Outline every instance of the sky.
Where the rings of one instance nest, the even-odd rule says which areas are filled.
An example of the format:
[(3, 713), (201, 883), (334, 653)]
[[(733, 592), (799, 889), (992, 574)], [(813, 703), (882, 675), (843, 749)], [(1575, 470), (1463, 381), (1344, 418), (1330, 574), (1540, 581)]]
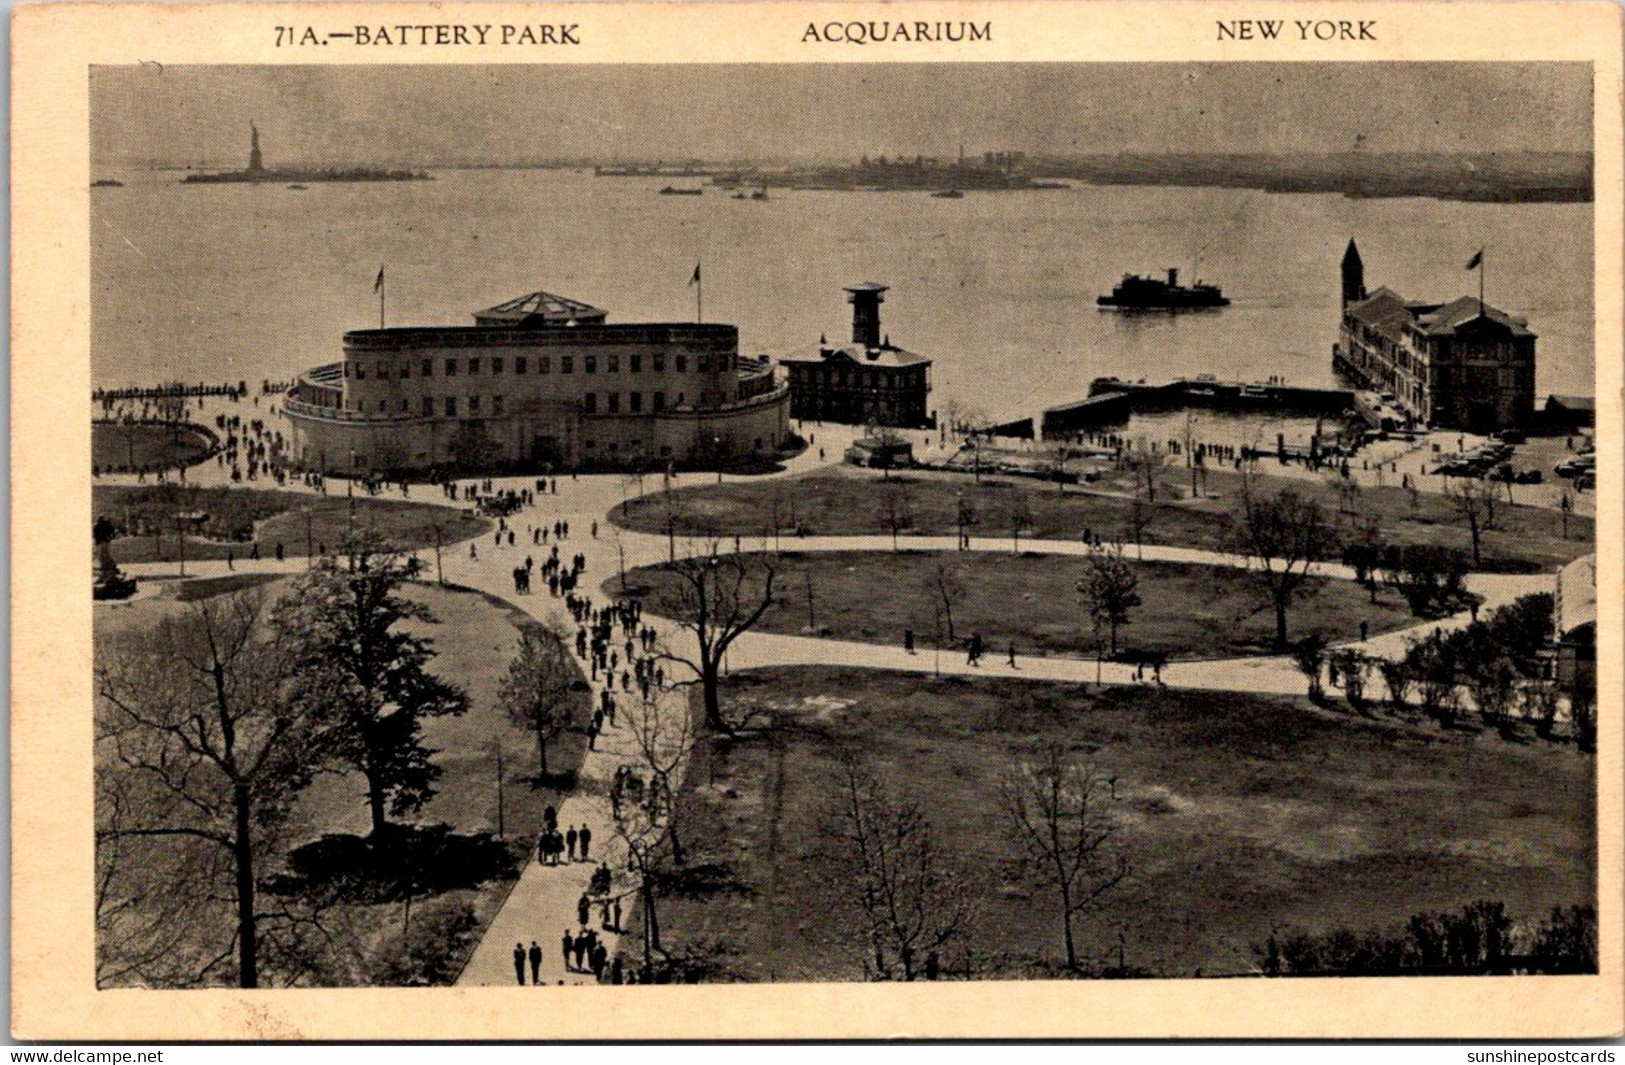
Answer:
[(551, 157), (595, 159), (855, 159), (859, 154), (953, 155), (962, 143), (970, 153), (1001, 149), (1064, 154), (1097, 152), (1590, 151), (1591, 79), (1588, 65), (1540, 63), (1238, 63), (1230, 64), (926, 64), (671, 66), (100, 66), (91, 70), (91, 157), (97, 165), (245, 163), (248, 123), (260, 125), (267, 163), (498, 163)]

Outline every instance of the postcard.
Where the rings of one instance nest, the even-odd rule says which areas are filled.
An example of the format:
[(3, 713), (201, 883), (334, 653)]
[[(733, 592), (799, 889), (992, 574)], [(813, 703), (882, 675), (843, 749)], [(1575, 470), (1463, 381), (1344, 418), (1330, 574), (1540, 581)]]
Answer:
[(1621, 680), (1622, 58), (1618, 7), (1586, 3), (1056, 3), (44, 4), (19, 8), (13, 31), (13, 1035), (33, 1039), (1582, 1038), (1621, 1031)]

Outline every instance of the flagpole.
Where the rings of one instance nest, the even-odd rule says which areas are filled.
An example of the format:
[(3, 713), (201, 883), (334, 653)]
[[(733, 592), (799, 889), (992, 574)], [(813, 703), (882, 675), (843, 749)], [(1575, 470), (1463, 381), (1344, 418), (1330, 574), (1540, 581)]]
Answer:
[(1479, 272), (1479, 286), (1480, 290), (1479, 295), (1479, 314), (1481, 318), (1484, 316), (1485, 310), (1484, 288), (1485, 288), (1484, 276), (1486, 263), (1483, 248), (1480, 252)]
[(379, 275), (378, 286), (380, 301), (380, 329), (385, 329), (385, 303), (386, 293), (385, 289), (386, 283), (383, 269), (381, 267)]
[(703, 323), (703, 277), (698, 266), (696, 267), (696, 276), (697, 323)]

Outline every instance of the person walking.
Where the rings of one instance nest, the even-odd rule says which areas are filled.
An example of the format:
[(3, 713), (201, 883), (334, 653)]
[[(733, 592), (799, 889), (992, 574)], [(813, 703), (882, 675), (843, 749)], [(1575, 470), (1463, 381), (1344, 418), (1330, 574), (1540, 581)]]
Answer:
[(577, 908), (578, 920), (578, 924), (583, 927), (588, 924), (590, 908), (590, 902), (587, 894), (582, 894), (579, 899)]
[(567, 972), (571, 970), (571, 963), (574, 941), (571, 932), (566, 928), (562, 935), (562, 950), (564, 965)]
[(580, 859), (587, 862), (590, 858), (590, 845), (592, 838), (592, 833), (590, 828), (587, 824), (583, 823), (580, 828), (578, 834), (578, 838), (580, 850)]
[(911, 655), (915, 654), (914, 635), (912, 629), (905, 629), (904, 636), (904, 642), (905, 652)]
[(613, 901), (612, 913), (613, 915), (613, 922), (612, 929), (617, 932), (621, 931), (622, 913), (622, 902), (618, 895)]
[(526, 952), (522, 942), (516, 942), (513, 954), (517, 983), (521, 986), (525, 985)]
[(595, 979), (602, 981), (608, 960), (608, 953), (606, 947), (601, 943), (597, 943), (592, 947), (590, 963)]
[(1008, 653), (1008, 665), (1013, 669), (1018, 668), (1016, 658), (1016, 647), (1013, 641), (1009, 644)]
[(576, 971), (581, 971), (585, 969), (585, 959), (589, 943), (587, 935), (584, 931), (575, 937), (573, 949)]
[(621, 958), (618, 954), (612, 961), (610, 965), (610, 981), (611, 985), (622, 985), (624, 982), (624, 976), (623, 963)]
[(528, 951), (528, 958), (531, 971), (532, 985), (539, 985), (539, 970), (543, 955), (542, 950), (537, 942), (533, 940)]
[(565, 835), (568, 859), (571, 863), (575, 861), (575, 855), (577, 840), (577, 829), (572, 825), (568, 829)]

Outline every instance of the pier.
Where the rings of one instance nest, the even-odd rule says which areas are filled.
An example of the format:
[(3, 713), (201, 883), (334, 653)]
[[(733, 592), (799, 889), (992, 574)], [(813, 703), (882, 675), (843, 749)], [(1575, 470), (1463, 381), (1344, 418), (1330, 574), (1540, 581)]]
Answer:
[(1091, 385), (1088, 398), (1044, 410), (1039, 423), (1043, 439), (1062, 437), (1102, 426), (1124, 424), (1134, 412), (1163, 412), (1191, 408), (1243, 413), (1293, 414), (1311, 416), (1339, 415), (1356, 407), (1353, 390), (1293, 386), (1275, 382), (1265, 383), (1225, 382), (1206, 375), (1156, 383), (1123, 381), (1115, 378), (1097, 378)]

